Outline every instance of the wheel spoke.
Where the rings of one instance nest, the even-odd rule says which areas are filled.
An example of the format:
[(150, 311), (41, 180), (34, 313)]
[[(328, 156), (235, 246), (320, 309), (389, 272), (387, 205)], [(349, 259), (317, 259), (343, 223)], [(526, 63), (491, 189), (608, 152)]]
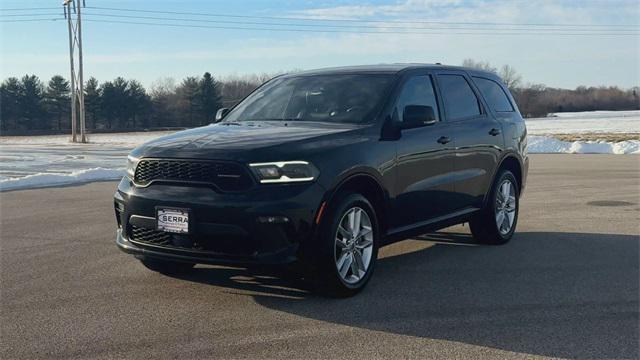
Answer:
[(503, 223), (505, 216), (505, 215), (504, 211), (500, 210), (496, 215), (496, 225), (497, 225), (500, 230)]
[(503, 215), (503, 221), (500, 227), (500, 229), (504, 228), (506, 233), (507, 232), (510, 230), (510, 223), (509, 218), (510, 217), (506, 216), (506, 212), (504, 217)]
[(337, 268), (340, 270), (346, 261), (349, 254), (349, 252), (347, 251), (341, 251), (337, 261), (336, 262)]
[(338, 233), (342, 236), (343, 240), (346, 240), (351, 238), (351, 233), (340, 224), (338, 227)]
[(515, 210), (513, 211), (507, 212), (507, 217), (508, 219), (509, 231), (513, 223), (515, 216)]
[(359, 249), (364, 249), (369, 247), (372, 246), (373, 242), (372, 240), (369, 240), (364, 237), (360, 237), (356, 243), (356, 248)]
[(358, 251), (357, 248), (354, 252), (354, 256), (355, 262), (357, 266), (360, 271), (365, 272), (366, 270), (366, 268), (363, 261), (363, 256), (359, 249)]
[(356, 255), (357, 254), (353, 253), (351, 255), (351, 265), (350, 263), (352, 273), (356, 278), (360, 278), (359, 264), (358, 266), (357, 261), (356, 259), (355, 261)]
[(345, 278), (348, 271), (352, 266), (353, 260), (351, 253), (347, 252), (346, 252), (341, 256), (340, 260), (344, 259), (344, 260), (338, 263), (338, 270), (341, 276), (341, 277)]
[(353, 236), (356, 237), (359, 235), (360, 231), (361, 222), (362, 214), (362, 210), (358, 209), (354, 211), (354, 221)]
[(502, 186), (502, 193), (501, 195), (503, 203), (504, 203), (508, 200), (510, 193), (511, 188), (511, 184), (509, 181), (505, 181)]
[(340, 239), (336, 237), (336, 243), (337, 247), (341, 249), (341, 251), (347, 248), (347, 245), (345, 240), (344, 239)]
[(351, 209), (353, 210), (350, 210), (347, 216), (348, 218), (348, 223), (350, 234), (352, 234), (352, 235), (356, 233), (355, 222), (356, 209)]

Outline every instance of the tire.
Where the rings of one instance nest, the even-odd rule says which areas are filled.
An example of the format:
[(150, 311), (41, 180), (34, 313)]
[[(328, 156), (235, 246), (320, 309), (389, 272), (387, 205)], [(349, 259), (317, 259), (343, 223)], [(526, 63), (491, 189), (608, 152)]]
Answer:
[(195, 265), (194, 263), (180, 262), (176, 262), (163, 260), (152, 258), (143, 258), (139, 260), (147, 269), (167, 275), (172, 275), (183, 274), (187, 273), (191, 271)]
[[(509, 170), (501, 170), (495, 179), (491, 191), (484, 207), (480, 212), (472, 217), (469, 222), (471, 232), (474, 238), (477, 243), (498, 245), (507, 243), (512, 237), (515, 231), (517, 223), (519, 210), (519, 189), (517, 181), (514, 175)], [(506, 192), (510, 193), (506, 202), (504, 200)], [(501, 225), (497, 224), (501, 221)]]
[(322, 222), (318, 237), (310, 255), (314, 259), (310, 277), (317, 292), (332, 297), (347, 297), (355, 295), (365, 287), (373, 273), (377, 260), (379, 241), (379, 223), (374, 209), (368, 200), (360, 194), (350, 193), (341, 193), (336, 196), (337, 201), (331, 205)]

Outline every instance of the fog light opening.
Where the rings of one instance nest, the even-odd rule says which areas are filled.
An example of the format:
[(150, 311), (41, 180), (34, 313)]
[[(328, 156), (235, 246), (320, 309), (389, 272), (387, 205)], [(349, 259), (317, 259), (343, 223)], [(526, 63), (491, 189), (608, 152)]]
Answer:
[(124, 205), (117, 202), (114, 202), (114, 205), (116, 218), (118, 229), (121, 229), (122, 227), (122, 218), (121, 218), (124, 211)]

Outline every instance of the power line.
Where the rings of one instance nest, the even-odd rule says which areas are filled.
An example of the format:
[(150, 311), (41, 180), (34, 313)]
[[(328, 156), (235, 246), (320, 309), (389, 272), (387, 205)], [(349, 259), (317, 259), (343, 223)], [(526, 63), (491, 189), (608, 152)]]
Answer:
[(31, 14), (0, 14), (0, 17), (18, 17), (37, 16), (54, 16), (62, 14), (59, 12), (57, 13), (51, 13)]
[(185, 28), (202, 28), (217, 29), (240, 30), (270, 31), (289, 32), (329, 33), (343, 33), (366, 34), (405, 34), (444, 35), (559, 35), (582, 36), (590, 36), (594, 35), (601, 36), (638, 36), (638, 33), (585, 33), (587, 32), (578, 33), (556, 32), (557, 33), (547, 32), (543, 33), (529, 32), (516, 32), (518, 33), (496, 32), (495, 30), (482, 32), (477, 31), (471, 32), (445, 32), (427, 31), (423, 32), (409, 31), (359, 31), (337, 30), (315, 29), (275, 28), (244, 27), (236, 26), (213, 26), (203, 25), (175, 24), (143, 22), (112, 20), (86, 19), (85, 21), (104, 23), (111, 23), (141, 25), (158, 26)]
[(59, 7), (45, 7), (35, 8), (31, 7), (33, 8), (0, 8), (0, 11), (29, 11), (50, 10), (59, 10)]
[[(237, 18), (260, 19), (281, 20), (290, 21), (331, 22), (366, 23), (391, 23), (414, 24), (431, 24), (454, 25), (472, 25), (485, 26), (489, 25), (498, 26), (547, 26), (570, 27), (630, 27), (639, 28), (638, 24), (580, 24), (558, 23), (526, 23), (504, 22), (459, 22), (426, 20), (422, 21), (412, 20), (396, 20), (354, 19), (321, 18), (298, 17), (268, 16), (244, 15), (220, 13), (202, 13), (171, 11), (118, 8), (104, 7), (93, 7), (86, 7), (90, 9), (124, 12), (151, 13), (162, 14), (185, 15), (208, 17), (226, 17)], [(10, 8), (0, 9), (0, 11), (30, 11), (53, 10), (58, 10), (58, 8), (46, 7), (38, 8)]]
[[(373, 23), (392, 23), (411, 24), (434, 25), (464, 25), (487, 26), (524, 26), (539, 27), (543, 26), (558, 27), (567, 27), (567, 30), (594, 31), (614, 31), (611, 29), (603, 29), (604, 27), (623, 28), (633, 28), (640, 29), (639, 25), (631, 24), (579, 24), (557, 23), (520, 23), (498, 22), (461, 22), (439, 21), (391, 20), (340, 19), (322, 19), (303, 17), (293, 17), (261, 16), (215, 13), (201, 13), (134, 9), (101, 7), (86, 7), (89, 9), (125, 12), (182, 15), (205, 17), (219, 17), (253, 19), (260, 19), (311, 22), (306, 24), (281, 24), (286, 25), (305, 27), (343, 27), (348, 28), (363, 27), (367, 25), (331, 25), (317, 23), (322, 22), (358, 23), (362, 24)], [(217, 20), (217, 22), (257, 25), (282, 25), (273, 23), (243, 22), (237, 22), (225, 20)], [(35, 11), (57, 9), (57, 8), (43, 8), (0, 9), (2, 11)], [(45, 14), (3, 14), (0, 16), (16, 16), (43, 15)], [(171, 20), (178, 21), (178, 19), (145, 17), (138, 18), (147, 18), (155, 20)], [(206, 20), (200, 19), (180, 19), (183, 21), (199, 21), (206, 22)], [(411, 28), (406, 26), (402, 27), (386, 26), (388, 27), (377, 26), (377, 28)], [(118, 15), (110, 14), (98, 14), (93, 15), (118, 17)], [(592, 29), (576, 29), (580, 27), (588, 27)], [(123, 17), (136, 18), (132, 16), (119, 15)], [(619, 31), (630, 31), (627, 29), (622, 29)], [(517, 29), (503, 29), (506, 30), (519, 30)], [(535, 30), (544, 30), (541, 28)]]
[[(631, 30), (617, 30), (595, 29), (591, 30), (583, 29), (535, 29), (533, 32), (529, 29), (521, 29), (515, 28), (509, 29), (454, 27), (418, 28), (399, 28), (397, 29), (417, 30), (424, 29), (427, 31), (398, 31), (354, 30), (306, 29), (294, 28), (298, 25), (268, 23), (262, 24), (257, 22), (256, 25), (280, 26), (280, 28), (268, 27), (216, 26), (181, 24), (112, 20), (84, 19), (87, 21), (101, 23), (111, 23), (154, 26), (162, 26), (178, 28), (201, 28), (235, 30), (293, 32), (326, 33), (378, 34), (435, 35), (555, 35), (578, 36), (639, 36), (640, 32)], [(0, 20), (0, 23), (10, 23), (64, 20), (62, 18), (54, 18), (46, 19), (40, 18), (30, 19)], [(160, 19), (174, 21), (201, 21), (196, 19), (181, 19), (159, 18)], [(465, 32), (438, 31), (436, 30), (460, 30)], [(239, 24), (244, 24), (251, 25), (251, 23), (236, 22)], [(96, 14), (86, 14), (92, 16), (96, 16)], [(519, 31), (517, 32), (505, 32), (507, 31)], [(356, 26), (354, 29), (361, 28)]]
[[(481, 27), (464, 27), (424, 26), (420, 27), (404, 26), (381, 26), (359, 25), (344, 25), (322, 24), (308, 24), (286, 23), (239, 21), (198, 19), (188, 18), (180, 18), (126, 15), (94, 13), (90, 12), (85, 15), (93, 17), (108, 17), (134, 19), (180, 21), (210, 23), (237, 24), (244, 25), (259, 25), (287, 27), (312, 27), (350, 29), (389, 29), (412, 30), (428, 30), (432, 29), (439, 30), (498, 30), (521, 31), (530, 31), (530, 28), (509, 28)], [(637, 30), (623, 29), (584, 29), (550, 28), (536, 28), (535, 31), (570, 31), (579, 32), (592, 31), (609, 32), (633, 32)]]
[(10, 23), (25, 22), (29, 22), (48, 21), (52, 21), (65, 20), (65, 19), (61, 17), (62, 18), (51, 18), (47, 19), (43, 18), (31, 19), (27, 19), (7, 20), (0, 20), (0, 23)]
[(162, 14), (185, 15), (190, 15), (208, 17), (223, 17), (246, 18), (260, 19), (283, 20), (295, 20), (325, 22), (350, 22), (373, 23), (396, 23), (431, 24), (483, 25), (516, 25), (539, 26), (593, 27), (639, 27), (635, 24), (586, 24), (532, 23), (485, 22), (458, 22), (436, 21), (427, 20), (423, 21), (409, 20), (376, 20), (354, 19), (339, 19), (333, 18), (327, 19), (323, 19), (304, 17), (288, 17), (266, 16), (245, 15), (216, 13), (203, 13), (185, 12), (171, 11), (149, 10), (120, 8), (100, 7), (86, 7), (91, 9), (117, 11), (126, 12), (155, 13)]
[[(305, 23), (261, 22), (249, 21), (217, 20), (186, 18), (182, 18), (147, 16), (143, 16), (116, 14), (94, 13), (84, 13), (89, 16), (152, 20), (180, 21), (191, 22), (214, 23), (248, 25), (277, 26), (284, 27), (328, 28), (349, 29), (372, 29), (376, 30), (385, 29), (412, 30), (491, 30), (518, 31), (528, 31), (532, 28), (517, 27), (509, 28), (499, 27), (495, 27), (443, 26), (435, 24), (424, 24), (428, 26), (390, 26), (352, 25), (330, 24)], [(599, 32), (634, 32), (637, 30), (620, 28), (610, 29), (590, 29), (568, 28), (546, 27), (544, 28), (535, 28), (536, 31), (548, 31)], [(60, 14), (52, 13), (44, 13), (42, 14), (0, 14), (0, 17), (42, 16), (55, 16)], [(32, 18), (28, 21), (34, 21)]]

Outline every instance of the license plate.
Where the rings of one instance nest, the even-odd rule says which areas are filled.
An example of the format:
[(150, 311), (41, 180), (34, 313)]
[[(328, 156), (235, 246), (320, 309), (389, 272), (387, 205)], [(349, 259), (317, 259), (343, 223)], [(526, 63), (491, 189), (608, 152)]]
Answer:
[(164, 208), (157, 208), (157, 230), (162, 231), (176, 233), (187, 234), (189, 231), (189, 211), (186, 209)]

